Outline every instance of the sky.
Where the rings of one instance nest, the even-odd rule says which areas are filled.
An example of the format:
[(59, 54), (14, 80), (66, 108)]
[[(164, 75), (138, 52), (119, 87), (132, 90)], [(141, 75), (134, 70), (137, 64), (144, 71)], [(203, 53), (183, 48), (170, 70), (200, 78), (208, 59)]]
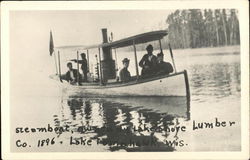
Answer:
[(108, 28), (108, 33), (113, 32), (114, 40), (116, 40), (137, 34), (149, 31), (166, 28), (166, 24), (165, 21), (168, 15), (172, 11), (168, 10), (119, 10), (95, 11), (90, 11), (19, 11), (11, 12), (10, 16), (10, 20), (13, 25), (12, 31), (18, 35), (23, 37), (26, 42), (32, 39), (36, 39), (36, 41), (41, 42), (45, 41), (48, 43), (49, 34), (49, 30), (52, 30), (54, 41), (55, 46), (72, 45), (86, 45), (97, 44), (102, 42), (101, 28)]

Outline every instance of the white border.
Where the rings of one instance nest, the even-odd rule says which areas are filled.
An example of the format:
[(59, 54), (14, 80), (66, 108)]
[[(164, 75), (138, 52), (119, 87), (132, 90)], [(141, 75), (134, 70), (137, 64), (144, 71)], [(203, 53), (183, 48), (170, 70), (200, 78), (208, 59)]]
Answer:
[[(1, 55), (1, 102), (2, 144), (2, 158), (5, 159), (248, 159), (249, 157), (249, 4), (247, 0), (227, 1), (223, 0), (217, 1), (209, 0), (211, 1), (122, 1), (92, 1), (78, 2), (80, 1), (71, 2), (67, 1), (59, 2), (2, 2), (1, 7)], [(9, 11), (12, 10), (115, 10), (119, 9), (130, 10), (151, 9), (151, 10), (174, 9), (191, 9), (199, 8), (201, 9), (210, 8), (234, 8), (239, 10), (240, 31), (241, 41), (241, 132), (241, 138), (242, 150), (239, 152), (169, 152), (165, 153), (161, 152), (110, 153), (102, 152), (86, 152), (82, 153), (76, 152), (52, 152), (48, 153), (44, 152), (40, 153), (10, 153), (10, 127), (9, 113), (10, 109), (9, 94), (9, 25)]]

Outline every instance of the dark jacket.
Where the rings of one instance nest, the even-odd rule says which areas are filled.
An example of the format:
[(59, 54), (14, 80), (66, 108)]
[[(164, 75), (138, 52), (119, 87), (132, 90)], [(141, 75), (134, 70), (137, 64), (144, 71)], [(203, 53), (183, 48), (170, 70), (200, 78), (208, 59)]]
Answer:
[(156, 68), (157, 74), (168, 74), (173, 72), (173, 68), (171, 64), (167, 62), (161, 61), (163, 62), (158, 63)]
[(87, 63), (87, 59), (85, 59), (81, 60), (75, 61), (80, 64), (81, 64), (81, 70), (82, 68), (83, 73), (87, 73), (88, 71)]
[[(74, 78), (77, 79), (77, 72), (78, 72), (79, 80), (80, 82), (81, 80), (81, 74), (75, 69), (72, 69)], [(70, 71), (67, 71), (65, 75), (65, 80), (67, 80), (69, 82), (73, 81), (73, 80), (70, 75)]]
[(124, 69), (120, 70), (119, 75), (121, 82), (128, 82), (131, 78), (130, 72), (126, 69), (128, 68), (122, 68)]
[[(147, 54), (145, 54), (142, 58), (140, 62), (139, 61), (139, 66), (142, 67), (142, 73), (140, 74), (145, 75), (152, 75), (156, 72), (155, 71), (157, 64), (157, 57), (155, 55), (151, 55), (153, 56), (151, 59), (151, 61), (149, 61), (149, 55)], [(145, 66), (149, 66), (149, 68), (145, 68)]]

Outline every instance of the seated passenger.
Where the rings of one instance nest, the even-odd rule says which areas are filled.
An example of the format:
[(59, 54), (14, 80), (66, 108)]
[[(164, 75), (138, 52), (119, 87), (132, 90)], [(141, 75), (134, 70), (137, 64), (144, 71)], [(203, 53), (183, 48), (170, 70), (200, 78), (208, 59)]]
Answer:
[(173, 72), (173, 68), (171, 64), (167, 62), (165, 62), (163, 61), (164, 57), (163, 53), (161, 52), (162, 53), (158, 53), (157, 56), (158, 64), (157, 62), (156, 73), (159, 75), (168, 74)]
[(147, 52), (147, 54), (145, 54), (142, 58), (139, 63), (139, 66), (142, 67), (142, 71), (141, 73), (142, 77), (146, 77), (151, 76), (155, 74), (155, 71), (157, 63), (157, 59), (155, 55), (153, 55), (153, 47), (150, 43), (146, 48)]
[[(69, 83), (73, 85), (77, 84), (77, 81), (79, 85), (80, 84), (81, 78), (81, 74), (75, 69), (73, 69), (72, 64), (70, 61), (68, 64), (67, 62), (67, 66), (69, 70), (67, 71), (64, 79), (69, 82)], [(77, 73), (79, 77), (78, 78), (78, 82), (77, 79)]]
[(122, 62), (123, 62), (123, 68), (120, 70), (119, 74), (120, 80), (122, 82), (128, 82), (131, 78), (130, 72), (128, 70), (129, 63), (129, 59), (128, 58), (124, 58)]

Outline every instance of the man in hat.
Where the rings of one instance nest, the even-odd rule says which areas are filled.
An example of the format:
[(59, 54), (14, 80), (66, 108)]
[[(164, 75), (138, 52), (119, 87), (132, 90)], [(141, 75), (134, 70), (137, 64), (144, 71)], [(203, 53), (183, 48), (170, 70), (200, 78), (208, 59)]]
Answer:
[(173, 68), (171, 64), (168, 62), (164, 62), (164, 54), (161, 52), (157, 54), (157, 59), (158, 63), (157, 64), (156, 71), (158, 75), (168, 74), (173, 72)]
[(130, 72), (128, 70), (129, 63), (129, 59), (128, 58), (124, 58), (122, 62), (123, 62), (123, 68), (120, 70), (119, 74), (120, 80), (122, 82), (128, 82), (131, 78)]
[(77, 59), (70, 60), (75, 62), (81, 64), (81, 68), (84, 76), (83, 81), (86, 82), (87, 82), (87, 77), (88, 69), (86, 55), (85, 53), (81, 53), (81, 56), (82, 60), (75, 60)]
[(153, 55), (153, 47), (150, 43), (146, 48), (147, 52), (148, 53), (144, 55), (139, 63), (139, 66), (142, 67), (142, 71), (141, 73), (142, 77), (146, 77), (151, 76), (155, 74), (155, 71), (157, 63), (157, 59), (155, 55)]
[(75, 69), (74, 70), (71, 62), (70, 62), (66, 64), (68, 65), (67, 66), (69, 70), (66, 72), (67, 73), (60, 78), (67, 80), (65, 81), (67, 81), (71, 84), (73, 85), (77, 84), (77, 81), (79, 85), (80, 84), (81, 78), (81, 76), (79, 72)]

